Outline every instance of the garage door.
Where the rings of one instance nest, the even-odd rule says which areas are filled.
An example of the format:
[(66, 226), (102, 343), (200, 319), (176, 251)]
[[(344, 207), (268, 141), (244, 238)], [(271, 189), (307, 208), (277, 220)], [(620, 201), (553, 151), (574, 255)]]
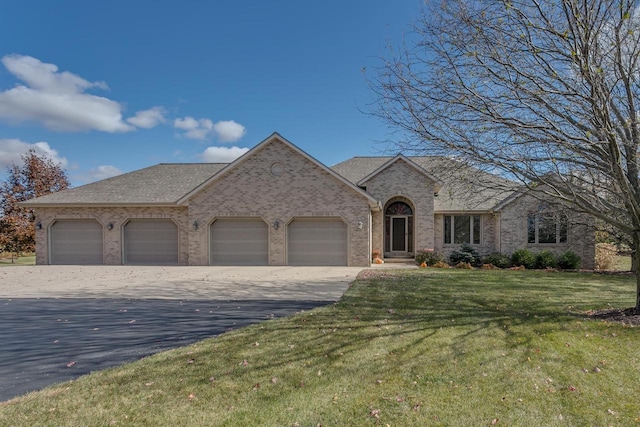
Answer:
[(124, 254), (125, 264), (150, 265), (173, 265), (178, 264), (178, 232), (176, 224), (169, 219), (133, 219), (126, 224), (124, 230)]
[(262, 219), (218, 219), (212, 223), (210, 230), (210, 265), (268, 265), (268, 226)]
[(315, 266), (319, 265), (340, 266), (347, 265), (347, 233), (346, 224), (338, 219), (296, 219), (288, 225), (288, 265), (297, 265)]
[(79, 264), (84, 265), (99, 264), (103, 264), (103, 227), (97, 220), (58, 220), (51, 226), (50, 233), (50, 252), (50, 264)]

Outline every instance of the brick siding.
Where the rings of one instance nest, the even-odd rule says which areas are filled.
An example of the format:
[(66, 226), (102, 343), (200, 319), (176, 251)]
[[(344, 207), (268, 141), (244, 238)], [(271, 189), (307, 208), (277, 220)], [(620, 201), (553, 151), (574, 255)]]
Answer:
[[(348, 239), (348, 266), (370, 266), (370, 247), (369, 240), (370, 208), (367, 198), (348, 185), (341, 182), (325, 170), (284, 144), (275, 142), (264, 146), (216, 180), (207, 188), (195, 195), (189, 202), (189, 221), (207, 225), (190, 231), (189, 242), (190, 264), (195, 265), (208, 265), (208, 225), (218, 218), (261, 218), (269, 227), (269, 265), (287, 265), (287, 225), (297, 217), (339, 218), (346, 224)], [(278, 176), (272, 173), (272, 166), (276, 163), (282, 164), (282, 171)], [(282, 225), (276, 230), (272, 225), (276, 220)], [(358, 229), (358, 223), (362, 223), (362, 229)]]

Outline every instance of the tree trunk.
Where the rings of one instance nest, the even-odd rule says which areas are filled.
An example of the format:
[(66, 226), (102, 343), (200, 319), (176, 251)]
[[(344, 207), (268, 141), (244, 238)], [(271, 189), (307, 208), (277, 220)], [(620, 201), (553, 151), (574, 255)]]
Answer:
[(640, 314), (640, 275), (637, 271), (635, 274), (636, 278), (636, 302), (634, 310), (636, 314)]
[(632, 255), (632, 271), (634, 272), (636, 279), (636, 293), (635, 312), (640, 314), (640, 268), (637, 267), (640, 265), (640, 230), (634, 230), (633, 235), (633, 242), (634, 248)]

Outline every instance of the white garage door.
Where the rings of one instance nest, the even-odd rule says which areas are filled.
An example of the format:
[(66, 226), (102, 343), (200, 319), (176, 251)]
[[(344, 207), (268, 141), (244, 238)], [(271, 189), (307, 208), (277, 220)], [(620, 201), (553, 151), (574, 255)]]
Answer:
[(297, 219), (288, 224), (288, 265), (321, 266), (342, 266), (347, 265), (347, 231), (346, 224), (339, 219)]
[(150, 265), (173, 265), (178, 264), (178, 230), (176, 224), (169, 219), (132, 219), (124, 226), (124, 254), (125, 264)]
[(97, 220), (58, 220), (51, 226), (50, 233), (50, 249), (51, 253), (50, 258), (50, 264), (56, 264), (86, 265), (97, 264), (103, 264), (103, 227)]
[(268, 225), (261, 219), (234, 219), (219, 219), (213, 222), (210, 229), (210, 265), (268, 265)]

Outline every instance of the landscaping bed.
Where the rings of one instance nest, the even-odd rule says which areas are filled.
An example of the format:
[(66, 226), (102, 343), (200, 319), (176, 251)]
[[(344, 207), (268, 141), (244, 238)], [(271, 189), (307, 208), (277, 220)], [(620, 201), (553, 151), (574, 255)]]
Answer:
[(640, 313), (635, 308), (631, 308), (621, 309), (617, 308), (615, 309), (611, 309), (597, 310), (590, 312), (591, 317), (612, 322), (619, 322), (626, 325), (635, 326), (640, 326)]

